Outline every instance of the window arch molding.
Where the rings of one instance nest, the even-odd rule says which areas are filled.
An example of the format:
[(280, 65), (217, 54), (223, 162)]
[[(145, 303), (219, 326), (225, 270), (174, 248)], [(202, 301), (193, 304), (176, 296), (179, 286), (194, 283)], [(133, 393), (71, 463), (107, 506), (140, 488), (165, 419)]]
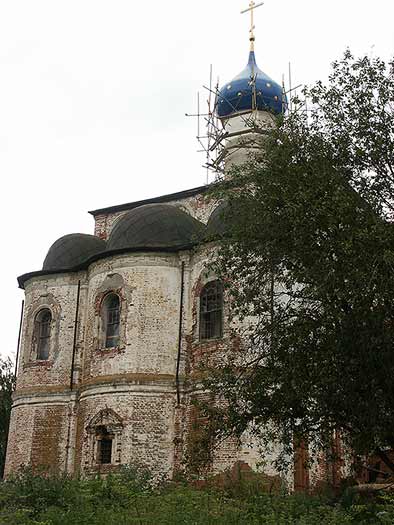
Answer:
[(42, 307), (36, 314), (34, 320), (34, 332), (33, 343), (35, 347), (36, 359), (40, 361), (47, 361), (50, 355), (51, 337), (53, 337), (52, 331), (53, 317), (51, 310), (46, 307)]
[(122, 418), (112, 409), (106, 407), (98, 412), (90, 421), (86, 429), (88, 437), (89, 447), (88, 455), (85, 462), (93, 468), (109, 465), (118, 465), (121, 463), (122, 447), (122, 435), (124, 426)]
[[(133, 297), (132, 290), (120, 273), (110, 273), (102, 275), (102, 282), (92, 291), (91, 300), (91, 304), (94, 314), (92, 322), (88, 324), (88, 335), (92, 342), (92, 351), (99, 351), (103, 357), (106, 351), (123, 351), (126, 347), (126, 343), (128, 316), (130, 315), (133, 305)], [(116, 312), (111, 322), (113, 329), (113, 333), (109, 334), (107, 330), (108, 326), (108, 316), (111, 296), (118, 301), (118, 327), (115, 326), (117, 317)], [(107, 339), (107, 335), (111, 335), (113, 340)]]
[[(24, 311), (23, 328), (23, 336), (21, 337), (20, 360), (20, 365), (23, 369), (24, 367), (44, 365), (47, 367), (53, 364), (56, 360), (60, 352), (59, 341), (60, 325), (62, 317), (62, 309), (60, 303), (51, 293), (46, 292), (41, 295), (32, 297), (28, 295), (26, 297), (26, 306)], [(51, 319), (49, 327), (50, 329), (50, 336), (48, 339), (47, 356), (39, 353), (39, 346), (38, 344), (40, 337), (38, 326), (44, 311), (50, 311)]]
[(217, 279), (211, 279), (202, 286), (199, 296), (198, 313), (199, 324), (198, 322), (198, 337), (200, 341), (206, 341), (214, 339), (218, 339), (223, 337), (223, 283)]

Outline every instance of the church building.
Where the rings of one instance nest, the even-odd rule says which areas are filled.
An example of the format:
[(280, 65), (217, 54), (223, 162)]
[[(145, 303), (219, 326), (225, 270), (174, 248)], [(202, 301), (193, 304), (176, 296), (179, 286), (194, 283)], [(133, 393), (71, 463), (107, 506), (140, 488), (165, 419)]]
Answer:
[[(91, 211), (95, 221), (94, 235), (75, 233), (60, 238), (49, 248), (41, 270), (21, 275), (17, 281), (26, 294), (16, 390), (14, 394), (5, 475), (10, 475), (24, 465), (71, 474), (110, 473), (121, 465), (140, 464), (154, 472), (172, 477), (186, 465), (195, 451), (192, 440), (204, 421), (199, 419), (194, 401), (207, 396), (195, 380), (201, 360), (210, 353), (225, 352), (231, 343), (222, 284), (210, 270), (209, 263), (215, 244), (215, 238), (223, 233), (220, 203), (206, 198), (208, 186), (201, 186), (176, 193)], [(254, 37), (252, 23), (251, 48), (246, 68), (218, 91), (214, 110), (223, 130), (225, 169), (246, 159), (255, 131), (250, 126), (250, 121), (272, 125), (285, 108), (283, 88), (258, 68), (253, 47)], [(220, 472), (240, 464), (253, 470), (261, 459), (256, 448), (228, 439), (214, 451), (210, 467), (212, 472)], [(276, 472), (265, 457), (266, 475), (274, 476)]]

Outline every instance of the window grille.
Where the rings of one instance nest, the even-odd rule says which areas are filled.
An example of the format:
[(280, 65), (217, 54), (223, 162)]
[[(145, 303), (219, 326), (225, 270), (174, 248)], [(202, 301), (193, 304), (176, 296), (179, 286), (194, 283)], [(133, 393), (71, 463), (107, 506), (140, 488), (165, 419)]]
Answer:
[(200, 295), (200, 339), (204, 340), (222, 337), (223, 313), (223, 289), (221, 281), (213, 281), (205, 285)]
[(113, 435), (108, 432), (108, 428), (104, 425), (98, 425), (95, 430), (96, 434), (97, 450), (97, 463), (102, 464), (110, 464), (112, 461), (112, 449)]
[(112, 461), (112, 444), (113, 440), (107, 437), (100, 440), (100, 461), (98, 461), (102, 464), (110, 464)]
[(37, 352), (37, 360), (48, 360), (49, 356), (51, 329), (52, 316), (51, 313), (48, 309), (45, 309), (40, 311), (37, 315), (36, 320), (36, 330)]
[(120, 303), (118, 295), (114, 294), (110, 294), (105, 300), (104, 306), (105, 312), (105, 347), (108, 348), (119, 346), (120, 313)]

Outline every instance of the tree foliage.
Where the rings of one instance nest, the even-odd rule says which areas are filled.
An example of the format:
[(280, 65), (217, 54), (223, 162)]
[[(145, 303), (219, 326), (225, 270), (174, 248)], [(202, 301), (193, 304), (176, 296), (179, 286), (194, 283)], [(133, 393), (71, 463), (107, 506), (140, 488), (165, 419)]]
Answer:
[(394, 447), (394, 307), (394, 227), (391, 222), (394, 208), (394, 63), (366, 57), (356, 60), (348, 50), (340, 61), (335, 62), (327, 86), (320, 82), (305, 91), (308, 108), (302, 100), (295, 101), (295, 110), (267, 134), (262, 152), (215, 186), (214, 195), (225, 200), (227, 204), (223, 216), (228, 231), (221, 241), (215, 267), (227, 286), (231, 313), (243, 326), (243, 349), (229, 355), (211, 374), (210, 387), (226, 408), (216, 417), (222, 426), (220, 432), (240, 435), (249, 426), (268, 440), (276, 437), (289, 452), (295, 436), (304, 436), (320, 446), (326, 445), (335, 430), (340, 430), (356, 453), (363, 454)]
[(12, 401), (12, 392), (14, 391), (15, 383), (15, 378), (13, 370), (13, 365), (10, 359), (8, 358), (4, 360), (0, 360), (0, 478), (3, 476), (6, 454), (9, 427)]

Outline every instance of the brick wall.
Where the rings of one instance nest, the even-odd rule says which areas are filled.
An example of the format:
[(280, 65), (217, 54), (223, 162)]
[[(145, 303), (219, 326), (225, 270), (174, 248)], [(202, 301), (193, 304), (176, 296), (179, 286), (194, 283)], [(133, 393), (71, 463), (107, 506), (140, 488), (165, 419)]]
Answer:
[[(26, 284), (26, 301), (17, 387), (14, 399), (7, 459), (7, 474), (28, 463), (73, 473), (103, 469), (97, 463), (92, 425), (95, 417), (105, 414), (115, 419), (116, 435), (114, 464), (143, 463), (157, 473), (169, 474), (184, 468), (195, 435), (196, 423), (202, 425), (192, 401), (202, 395), (193, 381), (200, 365), (206, 359), (213, 361), (226, 353), (234, 342), (229, 339), (229, 327), (225, 322), (223, 339), (199, 342), (199, 295), (204, 284), (216, 277), (206, 267), (212, 256), (212, 245), (191, 252), (182, 252), (178, 254), (142, 253), (118, 255), (92, 263), (86, 271), (73, 274), (60, 274), (33, 278)], [(120, 345), (114, 349), (104, 349), (100, 335), (100, 309), (104, 296), (111, 291), (119, 294), (121, 307)], [(224, 442), (213, 454), (211, 467), (215, 472), (231, 467), (240, 460), (255, 468), (259, 459), (257, 447), (246, 446), (252, 440), (246, 439), (241, 443), (231, 439)], [(49, 361), (38, 362), (32, 350), (32, 338), (35, 316), (41, 308), (49, 308), (53, 315)], [(203, 222), (207, 221), (215, 203), (207, 203), (201, 195), (172, 203), (181, 207)], [(177, 407), (176, 375), (178, 348), (182, 261), (184, 265), (184, 296), (179, 371), (179, 394), (182, 403)], [(119, 214), (96, 217), (96, 234), (105, 238)], [(78, 280), (81, 284), (81, 290), (75, 348), (73, 348)], [(72, 389), (70, 384), (72, 356), (75, 349), (75, 360)]]
[[(207, 222), (211, 213), (217, 205), (217, 202), (208, 200), (205, 195), (195, 195), (195, 196), (180, 200), (170, 201), (164, 204), (173, 205), (181, 209), (203, 223)], [(96, 235), (104, 240), (107, 240), (115, 224), (127, 211), (120, 211), (122, 212), (109, 213), (105, 213), (95, 216), (95, 234)]]

